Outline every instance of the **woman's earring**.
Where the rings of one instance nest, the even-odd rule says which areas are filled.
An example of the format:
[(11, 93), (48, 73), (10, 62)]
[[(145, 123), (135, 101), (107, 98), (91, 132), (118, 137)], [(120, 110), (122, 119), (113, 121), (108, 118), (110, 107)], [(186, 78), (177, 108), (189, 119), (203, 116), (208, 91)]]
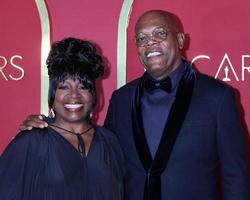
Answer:
[(91, 111), (89, 115), (90, 119), (94, 118), (93, 117), (93, 113)]
[(88, 124), (92, 124), (92, 120), (93, 114), (91, 111), (86, 117), (86, 120)]
[(48, 116), (50, 118), (55, 118), (55, 114), (53, 108), (51, 108)]

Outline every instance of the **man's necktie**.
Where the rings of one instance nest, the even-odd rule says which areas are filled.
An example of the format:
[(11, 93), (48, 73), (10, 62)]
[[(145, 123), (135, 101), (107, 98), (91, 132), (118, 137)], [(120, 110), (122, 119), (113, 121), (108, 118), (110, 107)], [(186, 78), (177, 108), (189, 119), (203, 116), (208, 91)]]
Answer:
[(144, 87), (147, 91), (151, 92), (155, 89), (161, 89), (167, 92), (168, 93), (172, 92), (171, 91), (171, 79), (168, 77), (167, 77), (164, 79), (160, 81), (155, 81), (147, 77), (146, 77), (144, 81)]

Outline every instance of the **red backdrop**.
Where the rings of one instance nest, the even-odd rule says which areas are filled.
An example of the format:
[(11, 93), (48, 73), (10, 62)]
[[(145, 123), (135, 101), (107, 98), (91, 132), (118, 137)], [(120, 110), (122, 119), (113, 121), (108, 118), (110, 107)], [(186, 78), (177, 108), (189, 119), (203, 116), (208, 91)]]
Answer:
[(13, 136), (16, 135), (18, 125), (30, 112), (34, 113), (38, 113), (40, 109), (39, 103), (40, 97), (40, 71), (41, 35), (40, 20), (36, 6), (33, 0), (17, 1), (1, 0), (0, 5), (0, 98), (0, 153)]
[[(250, 93), (248, 87), (250, 80), (250, 15), (249, 10), (250, 2), (246, 0), (237, 1), (219, 0), (202, 1), (194, 0), (187, 1), (183, 0), (134, 0), (128, 28), (127, 59), (127, 81), (131, 80), (143, 73), (143, 68), (138, 60), (133, 42), (133, 30), (135, 22), (139, 15), (146, 10), (153, 9), (163, 9), (173, 12), (180, 17), (189, 40), (185, 55), (189, 61), (202, 56), (194, 62), (199, 71), (215, 76), (220, 79), (227, 77), (231, 80), (226, 82), (238, 90), (238, 101), (244, 110), (242, 117), (247, 134), (250, 128)], [(17, 1), (0, 0), (0, 90), (1, 94), (0, 105), (0, 153), (4, 149), (11, 139), (18, 131), (18, 126), (29, 113), (39, 113), (40, 107), (40, 84), (41, 24), (34, 0)], [(97, 122), (102, 125), (107, 109), (108, 101), (113, 90), (116, 89), (118, 24), (122, 6), (125, 1), (120, 0), (112, 1), (100, 1), (96, 0), (88, 1), (75, 0), (71, 1), (63, 0), (46, 0), (50, 17), (52, 41), (59, 40), (65, 37), (72, 36), (88, 39), (99, 45), (99, 50), (106, 59), (107, 71), (104, 79), (98, 82), (101, 102), (97, 108), (98, 118)], [(229, 69), (226, 77), (225, 68)]]

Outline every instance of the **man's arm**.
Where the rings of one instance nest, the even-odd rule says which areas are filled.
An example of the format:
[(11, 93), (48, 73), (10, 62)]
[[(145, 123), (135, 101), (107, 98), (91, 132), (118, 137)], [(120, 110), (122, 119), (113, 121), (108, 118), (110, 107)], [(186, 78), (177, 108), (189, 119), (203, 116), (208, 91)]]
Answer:
[(223, 189), (224, 193), (224, 199), (231, 200), (250, 200), (249, 172), (250, 169), (248, 163), (246, 145), (244, 132), (240, 120), (240, 114), (235, 101), (234, 95), (232, 90), (226, 89), (219, 108), (217, 115), (217, 145), (218, 149), (221, 168)]
[(115, 133), (114, 120), (115, 106), (114, 99), (114, 95), (115, 97), (114, 93), (113, 93), (111, 98), (109, 102), (109, 105), (106, 116), (104, 123), (104, 127), (108, 129), (114, 133)]

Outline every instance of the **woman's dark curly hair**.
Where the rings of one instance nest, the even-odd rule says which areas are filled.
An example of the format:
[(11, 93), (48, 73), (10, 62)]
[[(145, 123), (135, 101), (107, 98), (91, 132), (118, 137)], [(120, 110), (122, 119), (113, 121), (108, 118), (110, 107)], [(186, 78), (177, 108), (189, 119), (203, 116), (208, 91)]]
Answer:
[(58, 83), (67, 79), (67, 78), (71, 78), (79, 80), (81, 84), (92, 93), (94, 101), (93, 106), (95, 105), (96, 101), (96, 94), (95, 79), (103, 74), (104, 68), (102, 57), (96, 53), (96, 49), (93, 44), (88, 41), (83, 40), (75, 38), (66, 38), (62, 40), (54, 43), (53, 44), (46, 62), (48, 69), (49, 80), (49, 84), (48, 103), (50, 108), (52, 108)]

